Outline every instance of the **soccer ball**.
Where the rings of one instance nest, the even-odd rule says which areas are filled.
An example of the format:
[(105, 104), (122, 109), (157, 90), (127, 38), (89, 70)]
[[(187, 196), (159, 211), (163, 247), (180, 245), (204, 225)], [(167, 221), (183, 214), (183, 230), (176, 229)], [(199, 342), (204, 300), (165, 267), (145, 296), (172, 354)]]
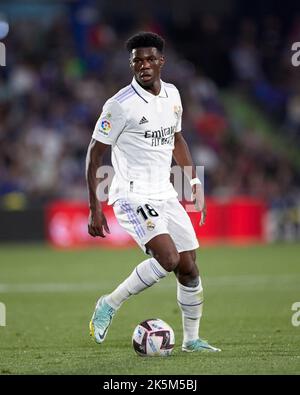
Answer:
[(135, 329), (133, 333), (132, 340), (132, 344), (135, 351), (138, 355), (143, 356), (169, 356), (174, 348), (175, 342), (175, 336), (173, 330), (167, 323), (160, 319), (149, 319), (140, 323)]

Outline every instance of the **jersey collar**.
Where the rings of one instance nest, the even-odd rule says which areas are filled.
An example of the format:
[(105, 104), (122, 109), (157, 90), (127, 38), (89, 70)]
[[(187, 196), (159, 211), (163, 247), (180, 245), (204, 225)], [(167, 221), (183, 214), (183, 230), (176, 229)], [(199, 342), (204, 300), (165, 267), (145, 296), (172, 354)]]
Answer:
[(159, 95), (154, 95), (142, 88), (138, 83), (134, 77), (131, 84), (131, 85), (137, 94), (139, 96), (147, 103), (148, 103), (152, 100), (158, 97), (161, 98), (167, 98), (168, 96), (166, 89), (162, 80), (160, 80), (161, 85), (161, 89)]

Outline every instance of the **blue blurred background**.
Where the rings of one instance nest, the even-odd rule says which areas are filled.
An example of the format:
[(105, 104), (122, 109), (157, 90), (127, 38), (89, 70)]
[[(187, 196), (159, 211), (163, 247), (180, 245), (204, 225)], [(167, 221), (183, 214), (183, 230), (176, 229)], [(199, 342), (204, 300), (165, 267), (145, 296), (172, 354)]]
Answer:
[[(205, 166), (205, 192), (208, 197), (221, 200), (242, 196), (256, 199), (266, 205), (267, 211), (263, 218), (264, 239), (268, 241), (300, 239), (300, 68), (292, 65), (292, 43), (300, 41), (300, 9), (295, 2), (263, 1), (244, 2), (235, 0), (219, 1), (169, 1), (165, 0), (149, 2), (100, 0), (48, 1), (3, 1), (0, 5), (0, 20), (9, 22), (9, 33), (1, 41), (6, 45), (6, 66), (0, 69), (0, 240), (43, 240), (45, 236), (44, 208), (56, 199), (87, 202), (85, 175), (85, 156), (94, 126), (104, 102), (132, 79), (123, 42), (131, 35), (140, 30), (152, 31), (162, 35), (166, 40), (166, 65), (163, 72), (163, 79), (176, 85), (181, 92), (184, 110), (183, 130), (196, 164)], [(105, 162), (110, 163), (109, 152)]]

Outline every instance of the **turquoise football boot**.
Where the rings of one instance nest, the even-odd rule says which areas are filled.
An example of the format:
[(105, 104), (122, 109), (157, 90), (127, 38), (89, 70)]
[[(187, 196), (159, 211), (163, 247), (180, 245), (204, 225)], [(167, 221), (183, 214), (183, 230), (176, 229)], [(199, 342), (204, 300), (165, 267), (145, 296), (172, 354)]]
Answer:
[(192, 341), (190, 341), (182, 345), (182, 351), (189, 352), (219, 352), (222, 350), (221, 349), (214, 347), (208, 344), (206, 341), (199, 338), (199, 339)]
[(96, 342), (100, 344), (104, 341), (107, 334), (108, 329), (111, 323), (116, 310), (111, 307), (111, 306), (107, 304), (104, 298), (106, 296), (102, 296), (98, 301), (96, 305), (95, 310), (89, 325), (90, 331), (90, 336), (92, 336)]

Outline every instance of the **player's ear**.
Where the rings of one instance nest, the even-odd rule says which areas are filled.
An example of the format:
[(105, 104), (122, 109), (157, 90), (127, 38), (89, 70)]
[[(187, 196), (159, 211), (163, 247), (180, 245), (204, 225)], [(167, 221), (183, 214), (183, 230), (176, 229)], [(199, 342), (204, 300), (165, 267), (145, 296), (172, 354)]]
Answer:
[(160, 58), (160, 68), (162, 68), (163, 67), (165, 63), (165, 59), (164, 55), (161, 55)]
[(129, 65), (132, 70), (133, 68), (132, 55), (131, 57), (130, 55), (129, 60)]

